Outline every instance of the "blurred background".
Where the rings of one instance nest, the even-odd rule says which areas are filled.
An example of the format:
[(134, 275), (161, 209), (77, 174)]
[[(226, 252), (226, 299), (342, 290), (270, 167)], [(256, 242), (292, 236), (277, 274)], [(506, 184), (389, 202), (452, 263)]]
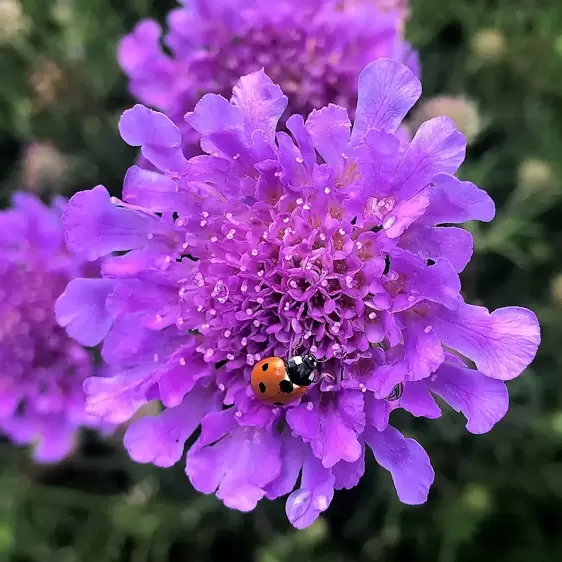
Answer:
[[(441, 420), (424, 420), (393, 414), (397, 426), (420, 441), (432, 459), (437, 476), (426, 506), (411, 507), (399, 504), (389, 475), (370, 462), (361, 484), (351, 491), (339, 491), (326, 515), (305, 531), (295, 531), (286, 520), (283, 501), (261, 503), (254, 513), (245, 515), (225, 509), (215, 497), (194, 493), (180, 465), (166, 471), (131, 463), (120, 446), (122, 429), (106, 443), (86, 434), (75, 454), (58, 466), (33, 466), (28, 453), (0, 441), (0, 559), (12, 562), (119, 562), (240, 560), (245, 562), (411, 560), (433, 562), (488, 560), (520, 562), (562, 560), (562, 317), (562, 179), (562, 2), (551, 0), (412, 0), (406, 36), (420, 52), (424, 88), (423, 105), (410, 119), (414, 122), (442, 113), (453, 117), (470, 141), (468, 158), (460, 174), (488, 191), (498, 206), (497, 220), (474, 231), (477, 253), (462, 277), (467, 300), (493, 308), (513, 304), (530, 307), (540, 315), (544, 340), (537, 359), (524, 375), (509, 384), (512, 405), (508, 416), (487, 435), (473, 436), (464, 431), (463, 417), (446, 411)], [(176, 3), (172, 0), (0, 0), (0, 207), (8, 204), (11, 193), (25, 187), (48, 199), (53, 192), (68, 195), (101, 182), (118, 195), (123, 178), (136, 153), (118, 137), (116, 123), (121, 112), (133, 103), (115, 59), (116, 41), (142, 17), (161, 19)]]

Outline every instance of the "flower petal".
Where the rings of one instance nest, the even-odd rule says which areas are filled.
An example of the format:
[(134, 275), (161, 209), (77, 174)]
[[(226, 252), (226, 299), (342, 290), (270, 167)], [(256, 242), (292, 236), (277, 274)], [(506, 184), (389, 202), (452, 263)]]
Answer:
[(109, 365), (132, 365), (140, 363), (153, 361), (155, 354), (159, 355), (168, 342), (170, 336), (167, 332), (151, 330), (139, 324), (138, 319), (133, 316), (124, 316), (116, 320), (103, 341), (102, 357)]
[(148, 364), (132, 368), (117, 375), (109, 377), (90, 377), (84, 381), (84, 391), (86, 395), (86, 410), (88, 414), (102, 418), (108, 422), (118, 424), (128, 420), (140, 407), (148, 402), (147, 394), (156, 381), (154, 374), (155, 364)]
[(268, 484), (266, 488), (267, 493), (266, 495), (268, 499), (274, 499), (287, 494), (293, 490), (301, 470), (307, 447), (300, 439), (293, 437), (289, 431), (285, 431), (282, 435), (281, 454), (282, 467), (279, 476)]
[(369, 129), (379, 129), (392, 132), (396, 131), (407, 113), (413, 106), (421, 94), (421, 83), (408, 68), (397, 62), (382, 58), (368, 64), (359, 76), (357, 110), (351, 138), (352, 144), (359, 144)]
[(223, 97), (216, 94), (205, 94), (195, 107), (193, 112), (186, 114), (185, 119), (195, 130), (205, 137), (224, 130), (238, 130), (242, 131), (244, 126), (244, 115), (240, 108), (234, 106)]
[(398, 312), (409, 309), (417, 303), (426, 300), (439, 303), (449, 308), (456, 309), (461, 301), (460, 292), (461, 287), (459, 277), (448, 260), (440, 258), (436, 260), (434, 265), (428, 266), (425, 260), (410, 252), (395, 247), (390, 254), (391, 270), (403, 275), (407, 285), (402, 292), (394, 297), (392, 312)]
[[(233, 408), (224, 410), (210, 413), (205, 416), (201, 423), (201, 435), (194, 445), (188, 452), (186, 458), (186, 473), (194, 487), (202, 493), (214, 493), (218, 487), (225, 473), (224, 467), (218, 467), (214, 457), (219, 458), (222, 451), (225, 447), (225, 443), (223, 443), (220, 450), (214, 449), (223, 442), (223, 438), (238, 428), (235, 418)], [(215, 443), (215, 447), (207, 446)]]
[(421, 504), (427, 500), (429, 489), (434, 479), (434, 473), (428, 456), (424, 449), (414, 439), (406, 438), (395, 428), (388, 426), (382, 433), (369, 428), (364, 431), (365, 440), (372, 450), (378, 464), (390, 472), (399, 498), (401, 502), (412, 505)]
[[(374, 393), (375, 397), (380, 400), (385, 399), (392, 391), (395, 385), (406, 380), (409, 370), (408, 362), (404, 360), (386, 363), (377, 368), (366, 384), (367, 389)], [(379, 415), (383, 415), (378, 408), (371, 414), (372, 418), (371, 424), (379, 428), (379, 424), (374, 421)], [(369, 416), (369, 410), (374, 407), (372, 403), (366, 412)]]
[(148, 241), (148, 235), (162, 230), (162, 226), (157, 219), (125, 208), (115, 206), (111, 201), (106, 188), (100, 185), (88, 191), (79, 192), (71, 198), (63, 216), (63, 221), (67, 245), (70, 251), (79, 254), (83, 254), (88, 260), (93, 261), (115, 251), (122, 251), (140, 248), (146, 245)]
[(157, 416), (148, 416), (134, 422), (127, 429), (124, 439), (124, 444), (130, 456), (135, 462), (144, 463), (151, 463), (160, 467), (170, 467), (179, 461), (183, 454), (185, 443), (197, 428), (206, 414), (217, 409), (219, 405), (214, 392), (209, 389), (204, 388), (194, 390), (187, 395), (181, 404), (173, 408), (167, 408)]
[[(250, 511), (255, 508), (259, 500), (265, 496), (267, 486), (281, 474), (281, 441), (269, 431), (256, 428), (246, 428), (238, 427), (213, 445), (201, 446), (196, 443), (187, 454), (186, 472), (195, 488), (201, 492), (210, 493), (216, 489), (216, 495), (228, 507), (242, 511)], [(204, 418), (202, 427), (206, 427)]]
[(367, 423), (375, 428), (379, 431), (383, 431), (388, 425), (391, 408), (387, 400), (377, 398), (372, 392), (365, 393), (365, 407), (364, 407)]
[(403, 392), (400, 401), (400, 406), (413, 415), (417, 417), (425, 417), (431, 419), (439, 418), (442, 414), (441, 410), (430, 393), (427, 388), (428, 379), (421, 382), (409, 382), (404, 385)]
[(46, 260), (50, 254), (59, 255), (62, 229), (60, 219), (61, 213), (64, 209), (66, 201), (59, 199), (59, 206), (54, 199), (52, 206), (45, 205), (34, 193), (17, 192), (12, 196), (13, 208), (0, 212), (0, 241), (6, 244), (5, 248), (12, 244), (17, 246), (22, 243), (40, 247), (44, 253)]
[(335, 478), (330, 470), (324, 467), (318, 459), (309, 452), (305, 457), (302, 473), (301, 485), (300, 489), (296, 490), (288, 497), (285, 510), (290, 523), (295, 527), (299, 529), (303, 529), (309, 526), (317, 519), (320, 514), (328, 508), (333, 498), (334, 490), (334, 482)]
[(187, 162), (181, 147), (182, 141), (182, 136), (180, 131), (177, 127), (167, 116), (162, 113), (154, 111), (142, 105), (138, 104), (124, 112), (119, 122), (119, 131), (124, 141), (131, 146), (140, 146), (144, 157), (160, 170), (168, 170), (181, 171)]
[(415, 381), (421, 380), (427, 377), (436, 370), (442, 364), (445, 359), (445, 354), (442, 345), (431, 326), (428, 326), (427, 321), (412, 315), (407, 315), (404, 319), (406, 328), (403, 332), (405, 358), (408, 364), (408, 381)]
[(475, 362), (477, 369), (484, 375), (501, 380), (509, 380), (518, 376), (534, 360), (540, 341), (540, 330), (537, 318), (533, 312), (525, 308), (515, 307), (500, 308), (490, 314), (486, 308), (464, 304), (454, 311), (440, 308), (435, 316), (433, 324), (436, 332), (442, 342)]
[(488, 432), (508, 412), (509, 398), (506, 386), (502, 381), (487, 377), (475, 370), (446, 363), (436, 372), (436, 376), (424, 382), (429, 389), (443, 398), (455, 411), (463, 413), (467, 419), (467, 429), (472, 433), (479, 434)]
[(352, 462), (356, 461), (361, 454), (361, 446), (358, 439), (357, 434), (361, 432), (365, 423), (365, 417), (363, 411), (363, 396), (360, 391), (350, 390), (341, 390), (325, 404), (313, 404), (313, 402), (303, 402), (298, 406), (290, 409), (287, 413), (287, 421), (293, 430), (302, 437), (304, 441), (311, 443), (312, 450), (317, 457), (321, 459), (324, 466), (329, 468), (341, 460)]
[(41, 463), (54, 463), (60, 461), (69, 455), (76, 445), (76, 427), (63, 418), (56, 416), (50, 416), (37, 420), (35, 430), (36, 446), (34, 447), (33, 456), (36, 462)]
[(189, 201), (185, 192), (178, 190), (178, 185), (173, 179), (160, 173), (143, 169), (137, 166), (133, 166), (128, 169), (125, 177), (123, 189), (123, 200), (132, 205), (143, 207), (153, 212), (187, 212)]
[(469, 262), (472, 256), (473, 250), (473, 244), (472, 235), (462, 228), (450, 227), (423, 227), (414, 225), (406, 231), (400, 240), (400, 246), (412, 252), (419, 254), (422, 258), (435, 260), (438, 258), (444, 258), (448, 260), (454, 268), (456, 272), (461, 272)]
[(454, 176), (447, 174), (439, 174), (433, 178), (430, 190), (430, 205), (426, 213), (420, 222), (426, 225), (434, 225), (446, 223), (461, 223), (473, 220), (488, 222), (494, 218), (495, 212), (495, 206), (493, 201), (487, 193), (470, 182), (460, 180)]
[(152, 268), (156, 264), (162, 262), (162, 247), (158, 245), (154, 245), (149, 247), (130, 251), (123, 255), (114, 255), (106, 257), (103, 261), (101, 269), (102, 276), (106, 278), (114, 278), (114, 279), (135, 277), (144, 270)]
[(121, 136), (126, 143), (132, 146), (142, 147), (143, 146), (152, 146), (164, 148), (173, 148), (180, 147), (182, 139), (181, 132), (173, 122), (164, 114), (150, 109), (142, 105), (138, 104), (132, 108), (124, 112), (121, 117), (119, 124), (119, 129)]
[(187, 345), (178, 349), (176, 353), (168, 360), (168, 363), (160, 373), (158, 384), (160, 392), (160, 397), (164, 405), (168, 407), (173, 407), (179, 404), (182, 400), (186, 393), (191, 391), (199, 380), (212, 376), (214, 371), (214, 365), (205, 362), (202, 355), (194, 349), (194, 346)]
[(309, 173), (312, 173), (316, 161), (316, 157), (312, 140), (305, 127), (304, 118), (300, 115), (292, 115), (287, 120), (286, 126), (297, 142), (298, 147), (302, 155), (303, 163), (306, 167)]
[[(280, 131), (276, 135), (277, 143), (277, 156), (281, 170), (281, 181), (290, 188), (299, 191), (310, 182), (310, 177), (304, 165), (304, 160), (299, 149), (295, 145), (292, 138), (286, 132)], [(263, 175), (258, 185), (259, 190), (258, 195), (260, 201), (271, 201), (275, 200), (281, 195), (278, 184), (267, 180), (267, 176)]]
[(335, 478), (334, 488), (337, 490), (342, 489), (351, 489), (358, 484), (365, 471), (365, 466), (364, 447), (362, 453), (359, 459), (352, 463), (341, 461), (335, 464), (332, 468), (332, 472)]
[(400, 199), (408, 199), (430, 184), (438, 173), (454, 173), (462, 163), (465, 156), (466, 142), (463, 135), (457, 130), (453, 121), (446, 117), (438, 117), (425, 122), (421, 125), (410, 144), (403, 161), (396, 173), (392, 181), (393, 188)]
[(346, 109), (330, 103), (328, 106), (318, 110), (314, 110), (307, 119), (305, 126), (313, 141), (315, 147), (328, 165), (334, 170), (339, 170), (342, 166), (349, 144), (351, 123)]
[(355, 160), (361, 174), (365, 192), (364, 196), (384, 197), (392, 194), (391, 180), (397, 169), (400, 157), (400, 141), (397, 135), (388, 131), (371, 129), (366, 134), (361, 144), (354, 149)]
[(156, 21), (147, 19), (142, 21), (135, 27), (134, 32), (126, 36), (121, 40), (118, 51), (118, 57), (119, 63), (126, 72), (130, 75), (142, 70), (145, 59), (144, 53), (139, 47), (141, 42), (144, 49), (148, 43), (153, 47), (157, 45), (162, 33), (161, 27)]
[(141, 279), (122, 279), (117, 282), (114, 290), (107, 300), (107, 308), (114, 318), (118, 318), (133, 315), (145, 326), (154, 329), (162, 329), (174, 323), (178, 318), (180, 306), (176, 288), (171, 283), (167, 285), (157, 283), (155, 277)]
[(429, 195), (426, 190), (423, 190), (412, 197), (404, 201), (400, 201), (398, 205), (393, 210), (392, 214), (383, 221), (382, 226), (388, 238), (395, 239), (401, 236), (406, 229), (424, 213), (429, 204)]
[(125, 36), (118, 45), (117, 56), (119, 64), (131, 81), (130, 86), (131, 93), (138, 99), (149, 105), (162, 108), (170, 106), (175, 94), (173, 87), (175, 64), (163, 53), (160, 45), (161, 27), (156, 21), (147, 19), (140, 22), (131, 33)]
[(247, 138), (251, 138), (252, 132), (259, 129), (263, 131), (266, 142), (273, 143), (278, 122), (287, 106), (288, 99), (283, 93), (280, 87), (272, 82), (262, 69), (242, 77), (233, 89), (232, 104), (242, 110)]
[(3, 378), (0, 387), (0, 419), (5, 418), (9, 418), (14, 414), (23, 394), (21, 389), (16, 381), (12, 378)]
[(113, 320), (107, 311), (105, 306), (107, 297), (111, 294), (115, 286), (115, 281), (108, 279), (78, 278), (71, 281), (56, 302), (55, 307), (55, 314), (58, 323), (65, 328), (69, 336), (86, 346), (94, 346), (101, 342), (112, 326)]

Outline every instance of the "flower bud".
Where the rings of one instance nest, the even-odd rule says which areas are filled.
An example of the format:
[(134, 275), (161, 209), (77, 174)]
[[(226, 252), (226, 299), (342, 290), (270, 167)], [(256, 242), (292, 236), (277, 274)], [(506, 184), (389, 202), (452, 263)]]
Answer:
[(21, 4), (19, 0), (0, 0), (0, 45), (8, 43), (12, 40), (25, 33), (28, 27), (28, 22), (23, 12)]
[(499, 60), (505, 54), (507, 47), (506, 40), (503, 34), (498, 30), (491, 28), (478, 31), (473, 37), (471, 43), (472, 49), (475, 55), (482, 59), (493, 61)]
[(525, 189), (529, 191), (535, 192), (548, 190), (554, 180), (554, 174), (552, 168), (549, 163), (543, 160), (530, 157), (532, 158), (525, 159), (521, 164), (518, 171), (518, 176), (519, 184)]
[(414, 131), (424, 122), (435, 117), (446, 116), (452, 119), (457, 127), (466, 137), (467, 143), (471, 143), (477, 136), (482, 128), (482, 124), (479, 112), (475, 102), (466, 98), (459, 96), (439, 96), (427, 100), (420, 105), (415, 112), (411, 124)]

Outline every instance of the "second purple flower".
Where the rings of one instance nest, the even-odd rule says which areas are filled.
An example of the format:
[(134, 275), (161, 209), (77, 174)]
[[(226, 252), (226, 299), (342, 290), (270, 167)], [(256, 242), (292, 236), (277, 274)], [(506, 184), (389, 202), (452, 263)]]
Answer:
[(388, 2), (325, 0), (283, 0), (271, 3), (242, 0), (197, 0), (188, 2), (181, 1), (182, 6), (168, 14), (168, 29), (163, 38), (169, 54), (160, 45), (162, 29), (154, 20), (144, 20), (120, 42), (117, 58), (130, 81), (130, 90), (139, 101), (164, 112), (183, 130), (185, 150), (197, 151), (198, 135), (183, 119), (186, 112), (191, 111), (203, 94), (214, 92), (228, 96), (240, 77), (263, 68), (288, 97), (288, 106), (282, 121), (293, 113), (307, 114), (313, 109), (335, 102), (353, 112), (357, 99), (357, 77), (367, 63), (383, 56), (405, 61), (418, 74), (417, 54), (403, 38), (404, 2)]

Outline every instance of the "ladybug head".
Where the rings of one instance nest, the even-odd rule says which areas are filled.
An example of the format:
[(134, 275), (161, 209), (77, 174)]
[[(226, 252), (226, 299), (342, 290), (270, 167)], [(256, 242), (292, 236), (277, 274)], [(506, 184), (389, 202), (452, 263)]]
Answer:
[(302, 356), (295, 356), (289, 359), (286, 366), (289, 379), (297, 386), (308, 386), (312, 384), (314, 380), (314, 373), (317, 367), (317, 360), (312, 354), (306, 354)]

